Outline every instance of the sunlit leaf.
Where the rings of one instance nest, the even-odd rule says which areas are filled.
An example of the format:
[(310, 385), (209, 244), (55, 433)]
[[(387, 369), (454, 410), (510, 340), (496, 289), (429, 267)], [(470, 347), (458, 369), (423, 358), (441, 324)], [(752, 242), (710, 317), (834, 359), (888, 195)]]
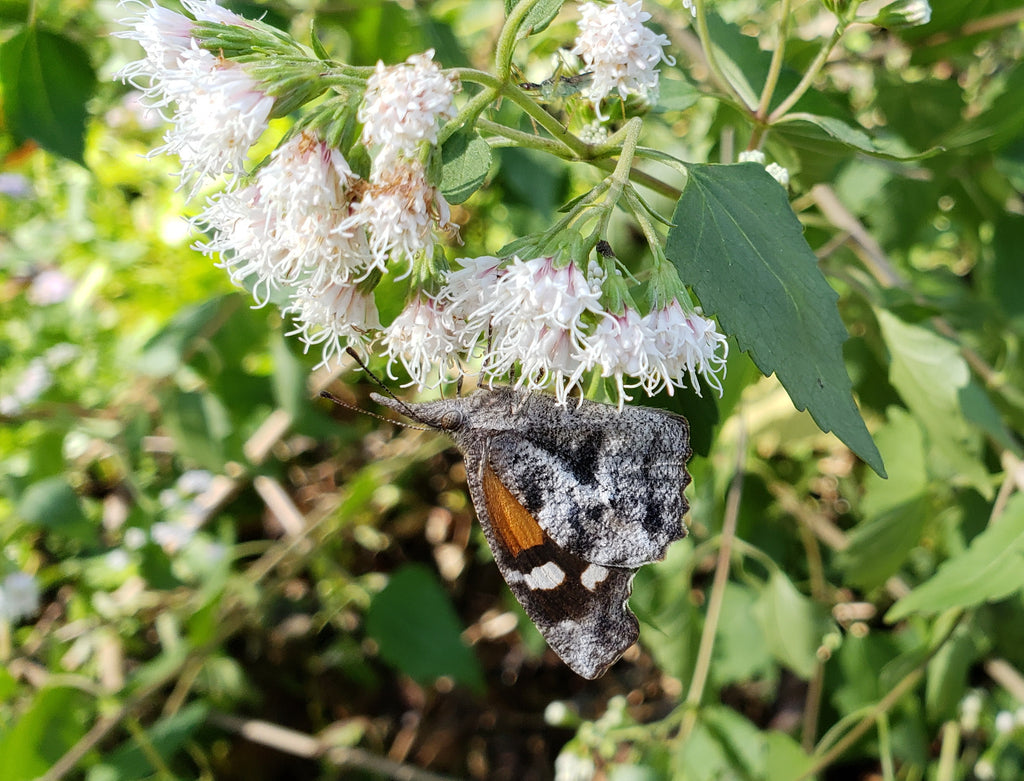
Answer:
[(1024, 586), (1024, 494), (1015, 494), (1006, 505), (1003, 514), (972, 540), (966, 551), (944, 562), (933, 576), (897, 602), (886, 614), (886, 622), (895, 622), (914, 614), (932, 614), (951, 608), (967, 608), (1006, 597)]

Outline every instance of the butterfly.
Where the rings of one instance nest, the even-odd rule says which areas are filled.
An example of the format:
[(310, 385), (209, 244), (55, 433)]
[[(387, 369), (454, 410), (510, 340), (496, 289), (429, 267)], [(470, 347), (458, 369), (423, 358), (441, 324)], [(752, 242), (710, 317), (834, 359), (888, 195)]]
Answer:
[(691, 480), (685, 466), (691, 455), (688, 424), (684, 417), (660, 410), (629, 406), (622, 408), (587, 400), (562, 404), (545, 394), (498, 386), (455, 399), (409, 404), (373, 393), (373, 399), (425, 425), (449, 434), (464, 457), (470, 494), (495, 561), (509, 587), (554, 652), (574, 671), (588, 680), (601, 676), (639, 637), (638, 621), (627, 605), (635, 572), (644, 564), (663, 559), (669, 545), (687, 534), (681, 519), (688, 508), (683, 492)]

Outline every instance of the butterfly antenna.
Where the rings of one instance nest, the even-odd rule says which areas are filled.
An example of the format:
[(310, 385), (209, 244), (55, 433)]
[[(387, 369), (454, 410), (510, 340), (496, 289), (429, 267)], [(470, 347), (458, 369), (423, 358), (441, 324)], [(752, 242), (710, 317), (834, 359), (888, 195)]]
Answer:
[(429, 430), (429, 427), (413, 425), (369, 411), (358, 406), (344, 401), (329, 391), (324, 390), (319, 393), (320, 397), (330, 400), (337, 405), (378, 419), (393, 424), (416, 430)]
[[(349, 345), (345, 351), (384, 392), (388, 396), (397, 402), (402, 408), (407, 416), (414, 420), (420, 420), (416, 413), (405, 401), (401, 399), (369, 368), (356, 351)], [(418, 430), (427, 430), (429, 429), (410, 425), (405, 423), (367, 412), (369, 414), (380, 419)], [(329, 394), (326, 396), (346, 407), (354, 408), (350, 405), (340, 402), (334, 397)]]

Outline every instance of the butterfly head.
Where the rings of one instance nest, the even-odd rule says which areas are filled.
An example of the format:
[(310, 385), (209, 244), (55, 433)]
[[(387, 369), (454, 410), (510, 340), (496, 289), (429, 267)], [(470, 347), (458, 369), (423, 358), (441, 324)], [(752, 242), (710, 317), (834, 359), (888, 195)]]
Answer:
[(465, 405), (466, 399), (452, 399), (410, 404), (397, 399), (374, 393), (370, 395), (374, 401), (389, 407), (402, 414), (416, 421), (432, 428), (454, 433), (466, 427), (470, 419), (470, 414)]

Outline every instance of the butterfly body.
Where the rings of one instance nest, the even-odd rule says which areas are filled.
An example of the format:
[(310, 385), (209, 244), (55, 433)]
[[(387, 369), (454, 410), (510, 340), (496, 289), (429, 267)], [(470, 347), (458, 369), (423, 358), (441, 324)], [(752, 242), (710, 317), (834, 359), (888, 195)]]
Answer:
[(688, 506), (682, 492), (690, 480), (685, 465), (690, 456), (688, 425), (683, 417), (644, 407), (617, 407), (590, 401), (560, 405), (549, 395), (504, 388), (478, 390), (468, 397), (409, 405), (377, 395), (373, 398), (420, 422), (450, 434), (464, 456), (471, 497), (496, 562), (512, 591), (554, 651), (577, 673), (587, 678), (599, 677), (638, 637), (638, 622), (626, 605), (637, 567), (663, 558), (670, 543), (686, 535), (681, 519)]

